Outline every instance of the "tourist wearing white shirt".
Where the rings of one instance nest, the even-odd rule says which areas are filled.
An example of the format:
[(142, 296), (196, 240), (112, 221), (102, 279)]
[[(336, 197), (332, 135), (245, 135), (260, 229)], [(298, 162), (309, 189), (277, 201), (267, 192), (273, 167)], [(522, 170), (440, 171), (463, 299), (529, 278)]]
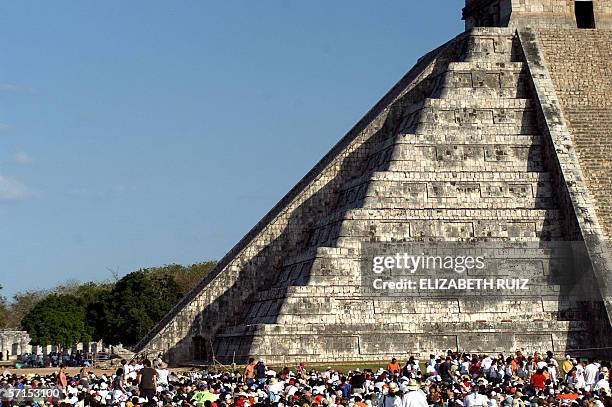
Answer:
[(593, 388), (593, 391), (598, 392), (603, 389), (606, 393), (610, 394), (610, 387), (608, 379), (605, 377), (596, 382)]
[(168, 385), (168, 381), (169, 371), (166, 369), (161, 367), (156, 369), (156, 371), (158, 375), (157, 381), (158, 385), (162, 386), (166, 386)]
[(585, 381), (586, 386), (585, 387), (589, 389), (593, 386), (598, 379), (599, 368), (600, 366), (597, 362), (593, 362), (586, 366), (586, 367), (584, 371), (584, 375)]
[(489, 401), (487, 396), (479, 393), (477, 388), (474, 387), (473, 391), (467, 395), (464, 399), (463, 404), (464, 402), (464, 407), (487, 407)]
[(405, 392), (402, 398), (401, 407), (428, 407), (427, 399), (425, 395), (421, 390), (419, 385), (415, 379), (410, 379), (405, 386)]
[(582, 363), (578, 363), (576, 367), (576, 382), (575, 386), (577, 389), (581, 389), (585, 387), (586, 383), (585, 380), (584, 371), (585, 371), (584, 367)]

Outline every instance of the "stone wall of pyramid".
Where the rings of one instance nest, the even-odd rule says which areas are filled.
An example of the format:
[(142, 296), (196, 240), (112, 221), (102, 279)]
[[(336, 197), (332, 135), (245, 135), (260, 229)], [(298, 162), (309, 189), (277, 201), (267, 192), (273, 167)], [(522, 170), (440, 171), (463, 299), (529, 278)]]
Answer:
[(567, 121), (589, 189), (594, 199), (598, 217), (607, 238), (612, 237), (612, 77), (612, 30), (540, 29), (538, 31), (556, 92), (559, 97), (564, 115)]
[[(539, 294), (518, 299), (489, 298), (387, 297), (373, 295), (362, 288), (360, 264), (364, 242), (480, 241), (536, 243), (580, 239), (583, 217), (576, 216), (575, 198), (582, 195), (566, 185), (566, 172), (547, 122), (547, 116), (519, 36), (512, 28), (474, 28), (425, 56), (219, 264), (214, 271), (143, 339), (136, 349), (146, 353), (162, 352), (174, 363), (196, 360), (244, 361), (250, 354), (277, 362), (307, 361), (375, 360), (456, 349), (474, 352), (591, 349), (599, 347), (592, 320), (602, 321), (606, 330), (606, 309)], [(542, 265), (538, 283), (549, 286), (554, 267)]]

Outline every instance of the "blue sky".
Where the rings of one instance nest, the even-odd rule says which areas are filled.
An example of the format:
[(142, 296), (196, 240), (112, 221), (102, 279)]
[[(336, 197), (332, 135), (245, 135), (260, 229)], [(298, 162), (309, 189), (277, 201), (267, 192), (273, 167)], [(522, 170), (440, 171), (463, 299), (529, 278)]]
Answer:
[(122, 275), (139, 268), (174, 263), (186, 264), (222, 257), (423, 54), (462, 32), (461, 2), (389, 0), (381, 1), (186, 1), (19, 1), (0, 4), (0, 280), (5, 297), (27, 289), (49, 288), (68, 280), (109, 280), (112, 269)]

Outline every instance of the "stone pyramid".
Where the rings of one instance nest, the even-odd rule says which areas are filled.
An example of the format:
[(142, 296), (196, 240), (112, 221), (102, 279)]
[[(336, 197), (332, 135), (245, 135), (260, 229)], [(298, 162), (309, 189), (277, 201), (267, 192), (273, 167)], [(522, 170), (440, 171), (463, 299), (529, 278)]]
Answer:
[[(572, 1), (540, 1), (468, 0), (464, 11), (467, 31), (424, 56), (320, 162), (219, 262), (218, 266), (141, 341), (136, 350), (148, 354), (163, 353), (172, 364), (199, 361), (242, 362), (252, 354), (271, 362), (376, 360), (452, 350), (478, 352), (550, 350), (588, 355), (611, 351), (605, 337), (609, 337), (612, 308), (608, 290), (611, 272), (605, 241), (612, 213), (605, 191), (610, 192), (609, 171), (579, 156), (585, 140), (595, 139), (594, 148), (604, 157), (611, 138), (609, 131), (600, 140), (587, 129), (579, 134), (580, 120), (567, 124), (564, 94), (576, 95), (566, 89), (566, 74), (547, 60), (547, 53), (566, 46), (562, 30), (589, 44), (611, 38), (612, 31), (599, 28), (590, 31), (591, 43), (576, 27), (578, 17)], [(582, 302), (562, 297), (563, 286), (552, 278), (560, 265), (545, 264), (534, 280), (543, 287), (521, 298), (441, 296), (381, 296), (363, 288), (362, 267), (365, 245), (434, 241), (507, 244), (530, 243), (536, 252), (550, 242), (582, 241), (599, 296)], [(611, 51), (593, 47), (601, 53), (595, 56), (608, 75), (597, 79), (612, 91), (610, 72)], [(604, 26), (611, 21), (612, 0), (597, 2), (596, 18)], [(610, 109), (587, 120), (610, 124)], [(598, 86), (585, 86), (580, 97), (587, 102)], [(603, 102), (611, 107), (608, 93)]]

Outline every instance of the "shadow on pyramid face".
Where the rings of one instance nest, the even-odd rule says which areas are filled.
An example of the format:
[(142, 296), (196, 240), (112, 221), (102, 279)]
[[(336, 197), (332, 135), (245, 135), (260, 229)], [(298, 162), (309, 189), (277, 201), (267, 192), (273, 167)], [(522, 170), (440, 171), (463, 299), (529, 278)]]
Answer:
[[(281, 225), (268, 225), (281, 230), (276, 237), (242, 263), (240, 254), (232, 263), (237, 273), (234, 283), (200, 312), (193, 321), (188, 335), (167, 352), (169, 359), (181, 360), (190, 359), (209, 361), (215, 358), (224, 362), (243, 362), (259, 347), (252, 342), (258, 340), (256, 333), (264, 326), (277, 324), (289, 291), (315, 283), (321, 289), (321, 281), (314, 283), (315, 279), (331, 279), (330, 285), (342, 285), (343, 270), (323, 270), (316, 261), (318, 250), (326, 248), (335, 248), (340, 237), (342, 220), (351, 210), (362, 206), (371, 175), (376, 171), (387, 171), (391, 157), (391, 148), (384, 147), (392, 142), (403, 119), (404, 111), (431, 94), (439, 84), (439, 74), (444, 70), (450, 55), (445, 58), (440, 55), (429, 66), (429, 74), (425, 74), (416, 85), (399, 95), (414, 77), (410, 73), (385, 97), (395, 102), (368, 113), (375, 119), (371, 124), (367, 119), (360, 123), (321, 161), (328, 165), (333, 161), (333, 167), (324, 170), (307, 180), (316, 191), (294, 208), (290, 209), (290, 214)], [(318, 266), (319, 276), (312, 276), (313, 266)], [(232, 331), (227, 337), (223, 334)]]
[[(546, 133), (512, 29), (490, 29), (466, 33), (423, 58), (412, 71), (407, 74), (223, 260), (161, 324), (171, 346), (165, 348), (169, 361), (245, 362), (251, 355), (282, 362), (373, 359), (415, 352), (459, 349), (474, 352), (493, 352), (524, 347), (528, 349), (588, 347), (591, 341), (587, 324), (592, 307), (572, 301), (576, 287), (590, 283), (566, 264), (582, 265), (583, 259), (564, 256), (565, 263), (544, 262), (535, 272), (538, 284), (551, 290), (547, 295), (539, 291), (527, 298), (381, 298), (362, 291), (359, 264), (362, 243), (432, 242), (441, 241), (491, 242), (501, 245), (527, 241), (531, 252), (544, 252), (553, 243), (570, 241), (578, 238), (569, 199), (557, 167), (554, 151)], [(525, 267), (527, 257), (507, 262), (506, 276)]]

